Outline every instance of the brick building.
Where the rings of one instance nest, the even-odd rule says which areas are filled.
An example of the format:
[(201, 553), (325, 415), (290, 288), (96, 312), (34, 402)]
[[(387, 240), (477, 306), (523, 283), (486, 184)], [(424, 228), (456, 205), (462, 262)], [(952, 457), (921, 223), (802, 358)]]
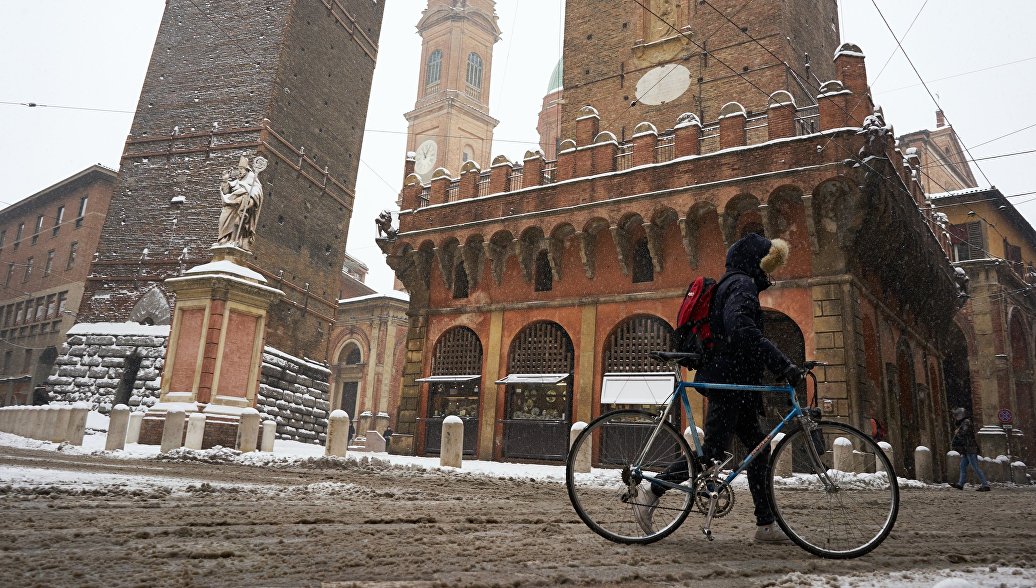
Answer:
[(1, 367), (0, 376), (0, 405), (31, 403), (32, 387), (44, 383), (65, 340), (66, 333), (74, 323), (100, 233), (111, 199), (116, 172), (100, 165), (94, 165), (0, 211), (0, 339)]
[(168, 1), (123, 155), (110, 211), (79, 311), (79, 321), (158, 320), (173, 302), (162, 282), (212, 258), (207, 247), (215, 241), (221, 204), (217, 187), (222, 171), (235, 166), (240, 156), (264, 156), (270, 165), (259, 177), (266, 192), (252, 255), (247, 264), (287, 295), (271, 308), (267, 343), (291, 355), (327, 362), (328, 342), (337, 307), (339, 280), (355, 195), (354, 187), (384, 4), (367, 0), (275, 0), (259, 5), (219, 0), (201, 6), (189, 0)]
[[(570, 426), (625, 402), (617, 391), (631, 374), (658, 371), (647, 352), (669, 346), (676, 309), (693, 275), (721, 275), (725, 249), (748, 230), (790, 241), (792, 262), (775, 276), (778, 284), (762, 295), (770, 337), (796, 361), (814, 357), (831, 364), (820, 371), (821, 389), (808, 391), (827, 416), (860, 425), (871, 415), (888, 423), (898, 465), (912, 472), (912, 447), (946, 448), (941, 342), (961, 299), (935, 218), (918, 213), (924, 201), (917, 158), (903, 158), (879, 118), (863, 122), (873, 109), (862, 50), (850, 43), (837, 47), (836, 3), (831, 2), (755, 2), (728, 22), (728, 2), (674, 4), (666, 2), (567, 3), (561, 141), (556, 161), (531, 152), (517, 164), (497, 156), (486, 173), (469, 166), (457, 177), (441, 174), (426, 185), (416, 173), (404, 179), (398, 236), (381, 244), (388, 262), (410, 293), (410, 328), (397, 432), (411, 435), (415, 453), (434, 453), (437, 422), (450, 413), (464, 418), (466, 451), (483, 459), (563, 459)], [(803, 52), (815, 57), (811, 68), (797, 64)]]

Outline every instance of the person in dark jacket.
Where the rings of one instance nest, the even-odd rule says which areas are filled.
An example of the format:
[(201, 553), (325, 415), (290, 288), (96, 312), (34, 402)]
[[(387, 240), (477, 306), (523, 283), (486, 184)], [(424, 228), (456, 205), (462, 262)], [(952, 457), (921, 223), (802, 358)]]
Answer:
[(967, 469), (969, 465), (975, 470), (981, 484), (977, 490), (981, 492), (991, 490), (989, 484), (978, 464), (978, 444), (975, 434), (973, 422), (967, 415), (964, 407), (956, 407), (951, 412), (955, 420), (953, 437), (951, 441), (951, 448), (961, 454), (959, 474), (959, 479), (956, 484), (950, 483), (955, 488), (963, 490), (967, 475)]
[[(711, 307), (710, 320), (717, 343), (707, 354), (695, 377), (696, 382), (754, 385), (762, 385), (765, 369), (785, 379), (794, 387), (801, 379), (801, 370), (763, 335), (763, 318), (758, 295), (772, 284), (768, 275), (786, 262), (789, 244), (779, 239), (771, 241), (756, 233), (750, 233), (731, 246), (726, 256), (726, 272), (719, 282)], [(703, 449), (706, 463), (716, 460), (722, 462), (735, 434), (747, 448), (753, 448), (766, 437), (757, 419), (763, 408), (761, 392), (710, 391), (704, 394), (709, 400), (704, 426), (705, 443)], [(775, 523), (766, 492), (766, 475), (769, 459), (768, 446), (750, 464), (747, 473), (757, 524), (755, 539), (762, 542), (787, 541), (786, 537)], [(659, 496), (666, 490), (659, 485), (649, 489), (638, 487), (634, 502), (634, 512), (644, 532), (652, 532), (651, 518)], [(671, 481), (681, 477), (677, 470), (684, 464), (675, 464), (664, 476)], [(687, 479), (687, 471), (683, 469), (681, 481)]]

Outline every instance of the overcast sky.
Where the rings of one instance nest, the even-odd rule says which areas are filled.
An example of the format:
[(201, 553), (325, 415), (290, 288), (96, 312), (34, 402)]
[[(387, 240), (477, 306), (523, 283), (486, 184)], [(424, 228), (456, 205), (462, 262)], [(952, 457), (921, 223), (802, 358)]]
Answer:
[[(1031, 223), (1036, 221), (1036, 178), (1025, 172), (1036, 165), (1036, 153), (1008, 155), (1036, 149), (1036, 109), (1028, 107), (1036, 90), (1036, 48), (1031, 27), (1036, 20), (1036, 3), (1031, 0), (993, 0), (983, 3), (959, 0), (874, 0), (848, 0), (841, 3), (841, 38), (862, 46), (874, 95), (897, 134), (934, 127), (936, 105), (896, 45), (877, 10), (882, 12), (971, 154), (982, 161), (973, 169), (980, 185), (994, 184), (1014, 202)], [(164, 0), (5, 0), (0, 3), (0, 169), (3, 173), (0, 207), (16, 202), (97, 163), (117, 169), (165, 4)], [(421, 44), (415, 28), (425, 0), (388, 0), (356, 192), (357, 198), (347, 251), (370, 267), (369, 284), (382, 292), (391, 288), (391, 274), (374, 242), (374, 218), (382, 209), (394, 209), (402, 177), (407, 124), (402, 114), (414, 108)], [(537, 145), (536, 119), (551, 72), (562, 51), (562, 0), (497, 0), (501, 40), (494, 49), (490, 113), (501, 121), (495, 132), (494, 153), (517, 159)], [(25, 107), (30, 102), (49, 106)]]

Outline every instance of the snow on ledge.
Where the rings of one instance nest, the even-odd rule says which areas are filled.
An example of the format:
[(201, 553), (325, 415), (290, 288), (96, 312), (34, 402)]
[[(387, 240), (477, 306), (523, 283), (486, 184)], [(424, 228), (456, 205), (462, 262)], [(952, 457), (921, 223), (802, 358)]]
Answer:
[(294, 362), (301, 365), (305, 365), (313, 369), (321, 371), (330, 374), (330, 370), (328, 366), (312, 360), (297, 357), (269, 346), (264, 346), (263, 351), (264, 352), (286, 360)]
[(262, 275), (248, 268), (232, 262), (228, 260), (222, 260), (208, 263), (193, 267), (186, 271), (184, 275), (193, 275), (215, 273), (224, 273), (238, 276), (265, 284), (266, 280)]
[(78, 323), (69, 329), (67, 335), (120, 335), (139, 336), (168, 337), (170, 330), (170, 325), (147, 325), (131, 322), (99, 322), (97, 323)]

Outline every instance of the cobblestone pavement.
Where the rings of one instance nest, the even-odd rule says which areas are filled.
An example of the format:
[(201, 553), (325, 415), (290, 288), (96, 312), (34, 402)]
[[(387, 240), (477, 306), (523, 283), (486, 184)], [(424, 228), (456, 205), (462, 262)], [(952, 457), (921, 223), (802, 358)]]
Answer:
[[(962, 492), (946, 487), (904, 490), (898, 523), (891, 537), (873, 553), (856, 560), (838, 561), (819, 559), (794, 546), (751, 544), (750, 500), (739, 501), (734, 513), (714, 524), (715, 542), (702, 539), (694, 516), (670, 538), (649, 546), (620, 546), (601, 539), (581, 523), (570, 506), (563, 486), (554, 482), (462, 475), (370, 463), (317, 460), (309, 464), (263, 468), (229, 464), (151, 460), (132, 461), (0, 447), (0, 468), (28, 473), (36, 483), (0, 484), (0, 513), (5, 521), (0, 536), (0, 586), (400, 586), (530, 586), (579, 585), (692, 586), (793, 586), (810, 576), (821, 579), (883, 571), (901, 578), (942, 569), (977, 570), (1022, 567), (1027, 578), (1036, 564), (1036, 487), (997, 486), (992, 493)], [(72, 470), (89, 483), (63, 484), (58, 474)]]

